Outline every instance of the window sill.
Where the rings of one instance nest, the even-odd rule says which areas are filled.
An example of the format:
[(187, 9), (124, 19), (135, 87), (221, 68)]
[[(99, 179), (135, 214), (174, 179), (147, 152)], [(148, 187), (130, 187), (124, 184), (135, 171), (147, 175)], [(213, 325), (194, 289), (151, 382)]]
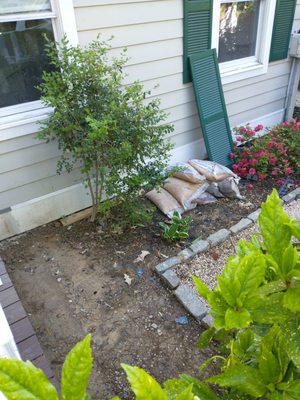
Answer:
[(234, 67), (229, 68), (225, 68), (220, 65), (220, 71), (222, 83), (224, 85), (253, 77), (264, 74), (267, 72), (268, 65), (265, 65), (258, 62), (247, 63), (238, 65)]

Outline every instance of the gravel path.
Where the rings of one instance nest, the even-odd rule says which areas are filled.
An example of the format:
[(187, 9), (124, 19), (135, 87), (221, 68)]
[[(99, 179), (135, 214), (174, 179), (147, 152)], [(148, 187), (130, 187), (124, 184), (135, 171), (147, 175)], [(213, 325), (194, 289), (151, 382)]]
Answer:
[[(216, 285), (216, 277), (220, 275), (226, 263), (228, 257), (235, 254), (235, 247), (239, 239), (249, 240), (253, 234), (258, 232), (258, 227), (256, 223), (249, 228), (234, 236), (232, 236), (220, 245), (211, 249), (207, 252), (201, 253), (188, 262), (178, 266), (175, 270), (182, 283), (184, 283), (193, 288), (194, 286), (191, 276), (195, 275), (205, 282), (211, 289)], [(284, 206), (284, 208), (289, 215), (297, 219), (300, 219), (300, 199), (299, 199), (289, 204)]]

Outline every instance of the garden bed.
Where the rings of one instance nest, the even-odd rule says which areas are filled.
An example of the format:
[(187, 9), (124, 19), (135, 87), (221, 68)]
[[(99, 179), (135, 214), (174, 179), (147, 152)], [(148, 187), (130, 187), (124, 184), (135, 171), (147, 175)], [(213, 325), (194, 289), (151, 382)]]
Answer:
[[(228, 227), (258, 208), (272, 188), (272, 182), (264, 181), (255, 184), (252, 190), (243, 188), (240, 192), (246, 197), (245, 201), (226, 199), (220, 199), (217, 203), (198, 207), (187, 214), (193, 218), (188, 243), (167, 243), (162, 240), (158, 222), (165, 220), (161, 213), (155, 213), (154, 224), (132, 228), (124, 232), (112, 233), (109, 228), (101, 224), (93, 225), (87, 219), (67, 227), (55, 222), (0, 243), (0, 252), (44, 350), (57, 377), (66, 354), (76, 342), (88, 332), (92, 332), (94, 360), (94, 370), (90, 386), (93, 397), (106, 399), (116, 394), (125, 399), (131, 398), (124, 374), (120, 368), (120, 362), (143, 367), (155, 377), (162, 381), (184, 372), (197, 375), (197, 367), (214, 349), (207, 349), (205, 353), (197, 352), (197, 339), (202, 329), (200, 325), (189, 318), (187, 326), (176, 323), (176, 319), (186, 313), (173, 296), (161, 283), (153, 271), (156, 264), (177, 253), (190, 242), (198, 237), (205, 238), (218, 229)], [(149, 252), (144, 261), (134, 262), (144, 249)]]

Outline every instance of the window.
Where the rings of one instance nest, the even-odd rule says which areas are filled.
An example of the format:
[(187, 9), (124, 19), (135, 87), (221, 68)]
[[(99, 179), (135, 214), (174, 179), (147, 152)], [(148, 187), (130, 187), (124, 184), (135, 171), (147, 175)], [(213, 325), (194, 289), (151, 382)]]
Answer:
[(41, 81), (42, 71), (50, 68), (44, 51), (45, 37), (58, 40), (65, 32), (72, 44), (77, 44), (77, 34), (72, 0), (0, 0), (0, 7), (0, 125), (0, 139), (7, 138), (5, 130), (27, 119), (31, 121), (39, 119), (47, 112), (39, 99), (40, 95), (36, 87)]
[(212, 46), (217, 49), (219, 65), (223, 83), (227, 83), (238, 80), (258, 75), (266, 72), (268, 64), (274, 17), (276, 2), (271, 0), (240, 0), (236, 1), (224, 0), (214, 1), (213, 20), (213, 41)]
[(242, 1), (232, 2), (222, 1), (220, 5), (219, 39), (218, 50), (218, 60), (220, 63), (233, 60), (254, 56), (256, 55), (256, 50), (258, 31), (258, 25), (260, 4), (260, 0), (255, 0), (253, 1)]

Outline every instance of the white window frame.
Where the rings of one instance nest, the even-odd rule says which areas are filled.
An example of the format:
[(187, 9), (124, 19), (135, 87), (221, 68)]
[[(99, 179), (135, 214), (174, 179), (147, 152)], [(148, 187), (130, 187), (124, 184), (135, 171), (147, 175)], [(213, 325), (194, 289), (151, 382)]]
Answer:
[[(32, 133), (37, 132), (38, 128), (37, 121), (47, 118), (52, 109), (44, 106), (40, 100), (0, 108), (0, 142), (6, 140)], [(77, 45), (79, 44), (75, 16), (73, 0), (50, 0), (51, 6), (51, 11), (45, 12), (22, 13), (0, 16), (0, 22), (24, 20), (31, 20), (35, 19), (48, 18), (52, 20), (52, 24), (55, 40), (59, 40), (65, 33), (71, 45)]]
[[(261, 0), (259, 15), (257, 40), (256, 55), (251, 57), (244, 58), (227, 62), (219, 63), (222, 82), (224, 84), (231, 83), (240, 80), (249, 78), (267, 73), (272, 35), (273, 24), (276, 5), (276, 0)], [(220, 8), (221, 2), (231, 2), (235, 0), (214, 0), (213, 5), (212, 41), (212, 48), (216, 48), (218, 53), (219, 35)]]

